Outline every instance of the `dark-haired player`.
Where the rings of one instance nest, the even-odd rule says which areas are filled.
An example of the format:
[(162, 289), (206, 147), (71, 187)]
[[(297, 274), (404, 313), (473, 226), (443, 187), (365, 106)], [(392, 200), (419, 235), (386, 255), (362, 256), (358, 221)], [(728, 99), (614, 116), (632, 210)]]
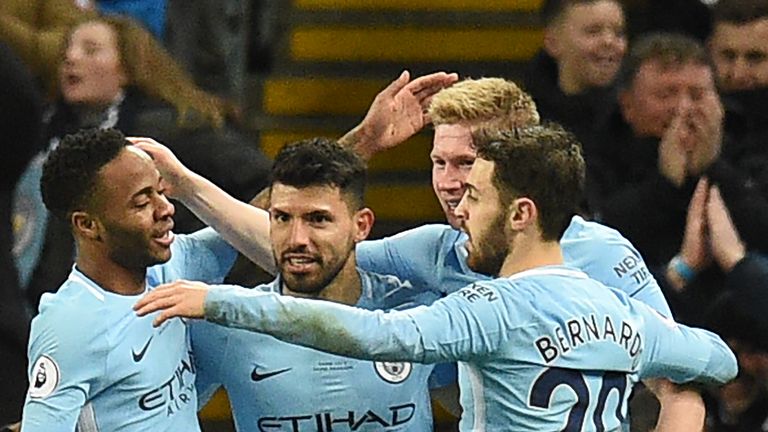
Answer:
[(44, 167), (41, 187), (45, 204), (54, 215), (69, 221), (78, 251), (74, 268), (56, 294), (45, 294), (41, 301), (39, 315), (33, 320), (28, 353), (30, 385), (24, 408), (22, 429), (26, 432), (79, 430), (140, 431), (198, 431), (195, 370), (191, 357), (187, 326), (180, 320), (173, 320), (159, 328), (152, 328), (151, 319), (136, 317), (132, 310), (133, 303), (154, 286), (181, 278), (221, 281), (236, 258), (236, 253), (211, 230), (204, 230), (189, 236), (174, 237), (172, 232), (174, 208), (165, 197), (160, 176), (149, 156), (126, 141), (120, 132), (113, 130), (87, 130), (66, 137), (50, 155)]

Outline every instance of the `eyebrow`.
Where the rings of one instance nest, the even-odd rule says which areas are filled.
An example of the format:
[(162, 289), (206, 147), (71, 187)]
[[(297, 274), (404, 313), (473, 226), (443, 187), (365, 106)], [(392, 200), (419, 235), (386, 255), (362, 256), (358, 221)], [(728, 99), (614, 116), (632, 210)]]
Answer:
[(479, 190), (473, 185), (469, 183), (465, 182), (465, 184), (464, 184), (467, 189), (467, 190), (471, 190), (477, 192), (479, 192)]
[(332, 212), (326, 209), (316, 209), (318, 210), (313, 210), (304, 214), (307, 216), (333, 216)]

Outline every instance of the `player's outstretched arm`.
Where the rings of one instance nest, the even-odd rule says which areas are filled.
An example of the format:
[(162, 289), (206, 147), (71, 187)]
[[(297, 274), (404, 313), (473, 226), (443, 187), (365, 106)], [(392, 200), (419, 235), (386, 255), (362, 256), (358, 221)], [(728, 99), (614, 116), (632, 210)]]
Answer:
[(271, 273), (275, 273), (275, 265), (271, 251), (269, 237), (269, 215), (267, 211), (237, 200), (208, 180), (185, 167), (167, 147), (150, 138), (128, 138), (133, 144), (150, 154), (167, 185), (167, 194), (180, 201), (200, 218), (203, 222), (212, 227), (229, 243), (260, 267)]
[(210, 289), (209, 285), (201, 282), (182, 280), (178, 280), (167, 284), (162, 284), (147, 294), (134, 305), (134, 309), (139, 317), (156, 312), (160, 312), (153, 321), (153, 326), (158, 327), (169, 319), (178, 317), (199, 319), (205, 317), (205, 299)]
[(158, 325), (172, 317), (203, 318), (221, 325), (269, 334), (281, 340), (340, 355), (369, 360), (392, 361), (412, 361), (426, 363), (466, 360), (491, 353), (518, 335), (508, 324), (514, 319), (501, 300), (498, 292), (488, 287), (470, 286), (429, 306), (423, 306), (403, 311), (370, 311), (332, 302), (304, 299), (230, 286), (207, 286), (198, 282), (179, 281), (159, 287), (136, 304), (135, 309), (140, 316), (159, 311), (153, 324)]
[[(286, 341), (342, 355), (367, 358), (374, 355), (370, 345), (363, 343), (369, 333), (361, 328), (376, 328), (382, 311), (373, 312), (333, 303), (300, 299), (231, 286), (209, 286), (204, 283), (180, 280), (172, 283), (162, 285), (146, 295), (133, 307), (138, 316), (158, 312), (153, 322), (156, 327), (173, 318), (205, 318), (214, 322), (231, 327), (266, 333)], [(402, 329), (397, 340), (410, 339), (414, 343), (396, 344), (401, 350), (388, 349), (387, 352), (398, 351), (397, 360), (417, 360), (422, 358), (413, 352), (419, 339), (403, 335), (413, 333), (408, 329)], [(387, 330), (376, 333), (385, 334)]]
[(427, 114), (432, 97), (442, 89), (450, 86), (458, 80), (458, 75), (454, 73), (439, 72), (419, 77), (411, 81), (409, 71), (403, 71), (399, 77), (391, 83), (376, 96), (362, 122), (338, 140), (341, 144), (354, 149), (362, 158), (369, 159), (378, 152), (391, 148), (405, 141), (431, 122)]

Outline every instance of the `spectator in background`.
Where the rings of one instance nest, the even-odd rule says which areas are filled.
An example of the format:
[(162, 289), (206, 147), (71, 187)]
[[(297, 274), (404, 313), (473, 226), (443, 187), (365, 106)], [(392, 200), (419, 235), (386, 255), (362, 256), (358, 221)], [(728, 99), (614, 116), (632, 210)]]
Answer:
[(38, 79), (47, 84), (52, 83), (55, 79), (60, 53), (64, 46), (69, 29), (78, 22), (89, 17), (95, 17), (95, 12), (87, 7), (79, 8), (77, 0), (2, 0), (0, 4), (0, 40), (8, 44), (27, 65)]
[(541, 9), (545, 25), (544, 48), (531, 63), (524, 85), (535, 101), (542, 119), (558, 122), (574, 133), (586, 147), (586, 159), (590, 156), (589, 144), (592, 140), (593, 128), (609, 114), (615, 102), (614, 80), (618, 72), (627, 47), (624, 12), (621, 4), (614, 0), (547, 0)]
[(714, 63), (720, 89), (726, 93), (744, 90), (752, 90), (768, 87), (768, 47), (765, 42), (768, 38), (768, 2), (764, 0), (720, 0), (714, 8), (713, 31), (709, 40), (709, 46)]
[[(105, 17), (88, 21), (75, 27), (68, 38), (59, 70), (59, 95), (47, 117), (44, 140), (45, 148), (29, 166), (17, 193), (17, 202), (40, 199), (38, 187), (42, 164), (48, 152), (57, 145), (62, 136), (86, 128), (116, 128), (133, 135), (152, 133), (164, 137), (186, 163), (210, 174), (214, 181), (244, 199), (249, 199), (265, 185), (268, 161), (254, 146), (249, 146), (238, 132), (226, 126), (226, 120), (233, 111), (226, 102), (197, 88), (184, 71), (146, 30), (127, 18)], [(67, 224), (48, 218), (47, 213), (19, 214), (19, 218), (36, 220), (35, 228), (44, 235), (17, 236), (37, 241), (36, 247), (23, 248), (33, 257), (25, 259), (26, 265), (22, 269), (28, 278), (27, 293), (35, 307), (41, 293), (57, 286), (66, 278), (72, 262), (73, 244)], [(190, 232), (200, 225), (189, 217), (180, 216), (177, 227), (178, 232)], [(244, 172), (231, 169), (242, 162), (253, 168)]]
[(600, 164), (592, 168), (593, 184), (598, 184), (602, 202), (598, 204), (605, 222), (618, 228), (636, 245), (652, 267), (662, 269), (679, 249), (684, 229), (687, 207), (698, 179), (705, 173), (713, 183), (719, 185), (729, 206), (734, 212), (737, 225), (742, 228), (748, 241), (764, 249), (768, 243), (766, 201), (757, 188), (720, 154), (725, 145), (722, 130), (723, 110), (715, 88), (714, 77), (704, 48), (693, 39), (681, 35), (655, 34), (640, 40), (632, 49), (626, 63), (619, 96), (620, 112), (616, 114), (601, 143)]
[(768, 184), (768, 170), (759, 162), (768, 157), (768, 112), (763, 108), (768, 97), (768, 23), (768, 0), (720, 0), (713, 9), (713, 32), (709, 40), (709, 49), (714, 62), (718, 84), (721, 91), (726, 113), (726, 133), (734, 139), (734, 145), (723, 150), (728, 158), (736, 163), (760, 184)]
[(14, 186), (25, 167), (36, 151), (42, 111), (42, 99), (29, 72), (18, 57), (4, 44), (0, 42), (0, 135), (2, 139), (2, 154), (0, 174), (0, 317), (0, 357), (2, 364), (0, 371), (0, 425), (14, 421), (20, 417), (27, 385), (26, 374), (26, 350), (29, 327), (29, 314), (24, 302), (11, 252), (12, 241), (11, 204)]

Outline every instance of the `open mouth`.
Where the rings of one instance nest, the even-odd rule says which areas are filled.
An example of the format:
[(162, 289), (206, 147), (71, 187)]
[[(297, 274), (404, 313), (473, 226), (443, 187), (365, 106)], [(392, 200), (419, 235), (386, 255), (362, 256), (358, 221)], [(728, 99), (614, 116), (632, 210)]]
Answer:
[(306, 255), (287, 255), (282, 258), (283, 270), (292, 273), (306, 273), (312, 270), (312, 268), (318, 265), (318, 261), (315, 257)]
[(446, 206), (452, 211), (455, 211), (461, 201), (460, 197), (457, 199), (445, 199)]
[(153, 237), (153, 241), (158, 244), (165, 247), (169, 247), (173, 242), (175, 237), (172, 231), (168, 229), (161, 234)]
[(69, 86), (74, 86), (80, 84), (83, 80), (81, 76), (71, 73), (66, 73), (64, 76), (64, 84), (65, 84)]

